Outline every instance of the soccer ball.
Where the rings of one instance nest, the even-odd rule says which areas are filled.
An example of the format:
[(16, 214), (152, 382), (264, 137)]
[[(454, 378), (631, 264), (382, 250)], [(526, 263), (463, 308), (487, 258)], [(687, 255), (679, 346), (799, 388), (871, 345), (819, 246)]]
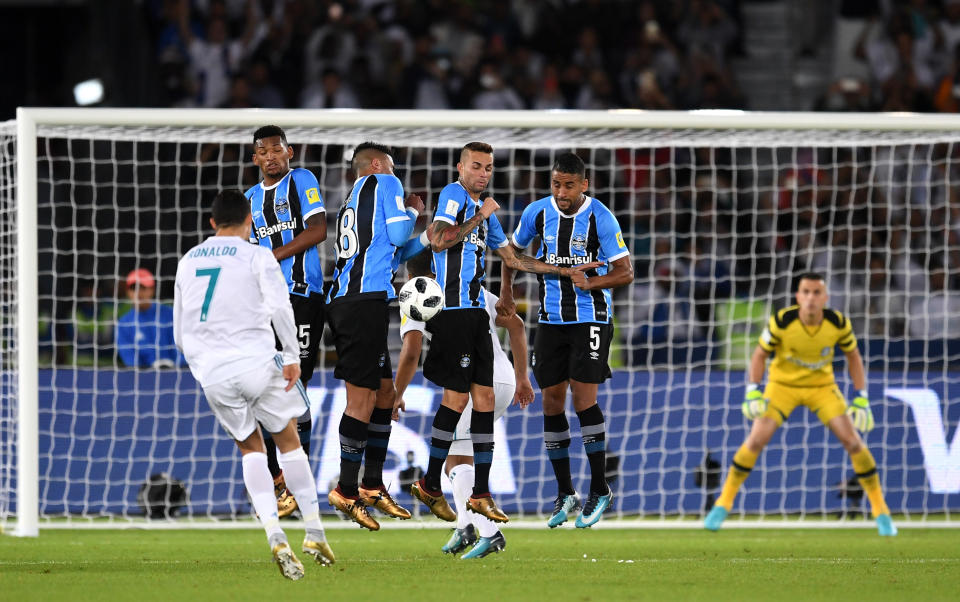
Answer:
[(443, 309), (443, 290), (437, 281), (429, 277), (419, 276), (410, 280), (403, 285), (399, 293), (399, 303), (401, 312), (410, 319), (418, 321), (428, 321)]

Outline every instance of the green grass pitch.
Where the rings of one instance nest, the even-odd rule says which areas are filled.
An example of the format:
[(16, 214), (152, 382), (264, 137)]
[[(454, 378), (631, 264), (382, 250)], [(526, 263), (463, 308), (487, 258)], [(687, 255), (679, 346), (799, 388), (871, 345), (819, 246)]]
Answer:
[[(332, 568), (306, 564), (306, 576), (298, 582), (285, 581), (272, 563), (264, 535), (259, 530), (42, 530), (39, 538), (0, 537), (0, 600), (175, 600), (250, 600), (259, 601), (376, 600), (387, 602), (406, 600), (526, 600), (857, 600), (956, 600), (960, 593), (960, 532), (948, 529), (901, 529), (898, 538), (879, 538), (874, 531), (862, 529), (726, 529), (714, 534), (696, 530), (616, 529), (592, 530), (505, 529), (507, 549), (484, 559), (468, 562), (439, 552), (449, 532), (435, 529), (389, 529), (374, 533), (350, 529), (332, 529), (327, 534), (338, 560)], [(298, 544), (304, 532), (287, 528), (291, 541)]]

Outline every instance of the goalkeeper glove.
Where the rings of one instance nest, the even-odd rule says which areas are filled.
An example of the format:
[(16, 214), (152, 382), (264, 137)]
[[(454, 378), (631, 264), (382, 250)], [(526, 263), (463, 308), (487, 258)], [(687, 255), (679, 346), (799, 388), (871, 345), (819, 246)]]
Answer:
[(866, 390), (861, 390), (853, 400), (851, 405), (847, 408), (846, 413), (852, 420), (855, 428), (865, 434), (874, 428), (874, 418), (870, 409)]
[(749, 420), (754, 420), (762, 415), (766, 410), (767, 402), (763, 397), (758, 383), (748, 383), (747, 388), (746, 395), (741, 407), (743, 415)]

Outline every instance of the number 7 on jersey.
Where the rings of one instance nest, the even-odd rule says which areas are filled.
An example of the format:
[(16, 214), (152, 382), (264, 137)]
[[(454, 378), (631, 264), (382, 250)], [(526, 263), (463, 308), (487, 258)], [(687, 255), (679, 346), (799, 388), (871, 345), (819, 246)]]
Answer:
[(214, 268), (197, 269), (195, 275), (198, 277), (208, 277), (209, 280), (200, 315), (200, 322), (206, 322), (210, 305), (220, 272), (220, 267)]

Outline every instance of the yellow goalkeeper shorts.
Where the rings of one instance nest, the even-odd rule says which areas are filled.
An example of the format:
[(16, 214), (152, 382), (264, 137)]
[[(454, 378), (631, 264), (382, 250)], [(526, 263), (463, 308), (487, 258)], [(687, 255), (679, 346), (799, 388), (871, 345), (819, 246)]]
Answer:
[(796, 407), (803, 405), (810, 409), (824, 425), (834, 418), (844, 414), (846, 410), (846, 401), (836, 384), (816, 387), (796, 387), (770, 382), (764, 388), (764, 397), (768, 402), (768, 406), (763, 416), (775, 420), (778, 425), (782, 425)]

